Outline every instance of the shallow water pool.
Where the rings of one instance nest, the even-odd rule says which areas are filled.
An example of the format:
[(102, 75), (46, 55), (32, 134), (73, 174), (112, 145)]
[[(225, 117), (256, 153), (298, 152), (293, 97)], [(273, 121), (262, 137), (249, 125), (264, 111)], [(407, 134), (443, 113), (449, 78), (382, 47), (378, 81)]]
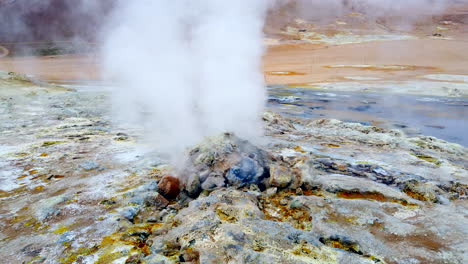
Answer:
[(466, 146), (468, 146), (468, 98), (457, 98), (386, 94), (350, 92), (333, 92), (300, 88), (292, 88), (281, 86), (269, 86), (268, 91), (269, 96), (268, 107), (275, 111), (288, 115), (311, 119), (326, 118), (333, 118), (350, 122), (357, 122), (367, 125), (373, 125), (381, 127), (399, 129), (410, 135), (429, 135)]

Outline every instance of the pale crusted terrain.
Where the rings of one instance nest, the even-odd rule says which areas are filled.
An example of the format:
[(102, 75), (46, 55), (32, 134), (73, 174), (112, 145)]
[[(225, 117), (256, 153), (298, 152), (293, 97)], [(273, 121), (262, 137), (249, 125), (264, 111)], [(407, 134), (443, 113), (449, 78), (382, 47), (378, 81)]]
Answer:
[[(309, 120), (293, 119), (269, 112), (264, 115), (266, 135), (262, 142), (254, 144), (227, 134), (208, 139), (189, 151), (189, 162), (180, 167), (170, 167), (162, 154), (142, 144), (140, 129), (118, 127), (109, 122), (109, 91), (80, 88), (76, 91), (52, 86), (40, 87), (19, 75), (3, 75), (0, 88), (0, 156), (1, 171), (0, 176), (0, 258), (7, 263), (173, 263), (178, 262), (201, 263), (466, 263), (467, 209), (468, 153), (465, 147), (427, 136), (407, 137), (402, 132), (329, 119)], [(183, 190), (176, 200), (168, 200), (158, 193), (158, 182), (165, 174), (177, 174), (182, 180)]]

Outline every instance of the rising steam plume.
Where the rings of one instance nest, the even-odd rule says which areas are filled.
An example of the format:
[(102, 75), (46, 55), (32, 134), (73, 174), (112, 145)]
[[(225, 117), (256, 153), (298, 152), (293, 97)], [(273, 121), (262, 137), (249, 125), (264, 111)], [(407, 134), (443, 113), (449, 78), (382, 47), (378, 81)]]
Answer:
[(114, 94), (114, 104), (117, 115), (121, 120), (134, 122), (144, 125), (148, 133), (160, 149), (167, 151), (180, 151), (204, 137), (222, 132), (233, 132), (243, 137), (251, 138), (261, 135), (260, 117), (263, 111), (265, 99), (265, 92), (261, 67), (263, 29), (265, 18), (269, 9), (274, 7), (293, 5), (292, 11), (306, 17), (334, 16), (354, 11), (358, 11), (376, 17), (388, 14), (398, 14), (411, 20), (419, 14), (436, 13), (443, 9), (446, 0), (338, 0), (332, 1), (306, 0), (278, 0), (274, 1), (262, 0), (238, 0), (234, 1), (204, 0), (193, 1), (185, 0), (143, 0), (139, 1), (122, 1), (118, 6), (104, 45), (104, 64), (108, 75), (119, 82), (119, 88)]
[(260, 135), (262, 131), (260, 121), (265, 99), (263, 76), (261, 72), (262, 40), (262, 29), (268, 4), (266, 0), (249, 0), (229, 1), (229, 7), (225, 1), (210, 0), (188, 1), (142, 0), (122, 3), (112, 24), (116, 27), (111, 30), (104, 47), (105, 65), (108, 72), (121, 85), (114, 95), (116, 112), (120, 118), (126, 121), (134, 121), (144, 125), (149, 135), (156, 140), (157, 146), (164, 151), (179, 151), (207, 136), (223, 132), (233, 132), (243, 137), (252, 138)]
[[(64, 39), (69, 38), (102, 39), (103, 63), (107, 76), (118, 83), (118, 88), (113, 94), (115, 113), (120, 120), (129, 121), (145, 127), (148, 135), (159, 148), (166, 151), (177, 152), (206, 136), (228, 131), (243, 137), (254, 138), (262, 134), (260, 119), (264, 106), (265, 92), (261, 67), (263, 28), (266, 15), (274, 16), (277, 9), (290, 6), (291, 15), (320, 20), (354, 11), (363, 13), (370, 17), (397, 15), (402, 18), (397, 21), (411, 22), (421, 15), (434, 14), (443, 11), (447, 4), (467, 2), (468, 0), (245, 0), (224, 1), (220, 0), (144, 0), (132, 1), (102, 0), (98, 1), (88, 0), (0, 0), (0, 42), (21, 40)], [(106, 18), (108, 27), (93, 29), (94, 22), (104, 20), (103, 15), (112, 9), (111, 19)], [(63, 30), (66, 23), (56, 17), (67, 9), (66, 18), (76, 18)], [(46, 18), (47, 27), (40, 27), (40, 17)], [(81, 34), (76, 34), (77, 28), (86, 30)]]

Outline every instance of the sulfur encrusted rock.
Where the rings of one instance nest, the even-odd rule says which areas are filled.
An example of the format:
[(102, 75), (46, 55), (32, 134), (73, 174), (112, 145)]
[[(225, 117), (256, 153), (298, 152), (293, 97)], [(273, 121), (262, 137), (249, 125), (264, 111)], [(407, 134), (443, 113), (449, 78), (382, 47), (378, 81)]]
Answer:
[(285, 166), (280, 166), (276, 164), (275, 164), (271, 166), (270, 167), (270, 173), (269, 184), (272, 186), (276, 187), (285, 188), (289, 186), (293, 180), (295, 176), (293, 171), (289, 168)]
[(215, 137), (210, 137), (192, 149), (189, 153), (189, 160), (182, 174), (185, 179), (184, 184), (189, 195), (194, 196), (198, 195), (201, 191), (206, 190), (210, 191), (224, 186), (243, 187), (253, 184), (264, 188), (267, 183), (266, 179), (269, 175), (269, 165), (270, 161), (268, 153), (248, 141), (241, 139), (231, 134), (223, 134)]

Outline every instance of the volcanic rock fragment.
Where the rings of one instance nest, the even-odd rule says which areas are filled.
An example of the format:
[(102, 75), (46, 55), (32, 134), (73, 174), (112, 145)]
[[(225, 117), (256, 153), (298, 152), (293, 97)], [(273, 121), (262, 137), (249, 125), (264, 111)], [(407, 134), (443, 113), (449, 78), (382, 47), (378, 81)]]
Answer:
[(167, 175), (162, 178), (158, 184), (158, 187), (159, 193), (168, 199), (174, 199), (179, 195), (180, 191), (180, 182), (178, 178), (168, 175)]
[(204, 190), (211, 191), (217, 188), (228, 186), (241, 187), (252, 185), (256, 185), (263, 189), (268, 183), (266, 179), (269, 177), (269, 155), (263, 150), (249, 142), (241, 139), (231, 134), (226, 133), (219, 136), (210, 137), (192, 149), (189, 153), (189, 160), (183, 175), (185, 175), (185, 189), (190, 196), (194, 197)]
[(255, 156), (251, 155), (253, 158), (249, 157), (245, 157), (236, 165), (231, 168), (226, 175), (227, 180), (231, 185), (240, 186), (255, 183), (260, 183), (261, 179), (265, 172), (264, 168), (260, 165), (258, 161), (254, 159)]
[(273, 186), (284, 188), (288, 186), (291, 182), (292, 181), (293, 173), (289, 168), (282, 166), (275, 165), (270, 167), (270, 178), (269, 183)]

